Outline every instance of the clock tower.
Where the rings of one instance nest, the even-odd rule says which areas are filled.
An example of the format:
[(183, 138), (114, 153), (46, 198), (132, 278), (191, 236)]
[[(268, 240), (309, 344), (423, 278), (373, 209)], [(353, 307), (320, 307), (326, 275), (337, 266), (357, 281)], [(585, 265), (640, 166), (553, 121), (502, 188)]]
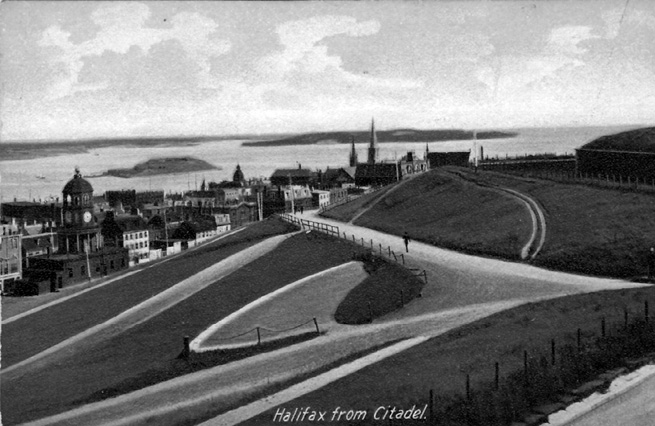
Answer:
[(79, 168), (76, 167), (74, 177), (63, 187), (63, 204), (62, 208), (63, 222), (60, 232), (60, 247), (68, 253), (84, 253), (87, 246), (90, 251), (96, 251), (101, 248), (101, 243), (100, 228), (93, 213), (93, 203), (92, 201), (93, 189), (90, 183), (86, 180), (82, 178)]

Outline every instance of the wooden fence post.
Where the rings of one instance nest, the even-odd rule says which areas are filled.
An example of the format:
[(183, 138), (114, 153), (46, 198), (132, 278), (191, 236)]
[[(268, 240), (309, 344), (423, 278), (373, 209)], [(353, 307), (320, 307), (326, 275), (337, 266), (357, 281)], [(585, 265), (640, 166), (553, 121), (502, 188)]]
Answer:
[(646, 323), (650, 322), (649, 321), (649, 311), (648, 300), (645, 300), (644, 303), (644, 318)]
[(529, 385), (528, 371), (528, 354), (527, 350), (524, 350), (524, 368), (525, 384), (528, 385)]
[(257, 345), (261, 345), (261, 340), (260, 327), (256, 327), (257, 335), (257, 341), (258, 339)]
[(434, 396), (433, 391), (431, 388), (429, 391), (429, 415), (428, 419), (429, 421), (428, 425), (433, 425), (434, 421)]
[(182, 356), (184, 359), (188, 359), (190, 354), (190, 340), (189, 336), (184, 336), (183, 339), (183, 352)]
[(468, 374), (466, 374), (466, 397), (469, 402), (471, 398), (470, 389), (470, 375)]
[(499, 362), (495, 362), (495, 390), (499, 390)]
[(624, 308), (624, 326), (627, 330), (628, 324), (628, 313), (627, 308)]
[(320, 332), (316, 317), (315, 318), (314, 316), (313, 321), (315, 325), (317, 334), (320, 334)]

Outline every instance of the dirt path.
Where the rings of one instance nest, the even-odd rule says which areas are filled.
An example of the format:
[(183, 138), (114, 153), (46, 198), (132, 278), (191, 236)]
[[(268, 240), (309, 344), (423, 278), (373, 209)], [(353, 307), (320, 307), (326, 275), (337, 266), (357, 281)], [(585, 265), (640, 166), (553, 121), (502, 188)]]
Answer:
[(541, 250), (545, 242), (546, 232), (546, 225), (545, 214), (537, 202), (531, 197), (516, 190), (488, 183), (481, 183), (469, 177), (464, 173), (460, 171), (449, 171), (446, 173), (481, 187), (496, 191), (500, 193), (508, 195), (514, 198), (524, 205), (530, 214), (532, 221), (532, 230), (531, 235), (528, 241), (521, 250), (521, 259), (525, 260), (526, 258), (534, 259)]
[(5, 380), (15, 380), (31, 370), (49, 365), (64, 357), (70, 357), (72, 353), (83, 351), (87, 347), (108, 339), (121, 333), (153, 317), (198, 292), (264, 254), (272, 250), (291, 234), (272, 237), (227, 258), (182, 281), (170, 288), (125, 311), (109, 320), (90, 328), (55, 345), (29, 358), (8, 367), (0, 372), (0, 379)]
[[(407, 264), (428, 271), (428, 283), (424, 289), (422, 298), (417, 299), (403, 309), (365, 326), (341, 326), (318, 338), (275, 351), (181, 377), (119, 397), (86, 406), (32, 423), (38, 425), (65, 423), (71, 425), (175, 424), (190, 418), (197, 418), (200, 413), (228, 411), (243, 404), (244, 399), (278, 387), (286, 387), (289, 380), (308, 374), (353, 354), (399, 339), (431, 337), (492, 314), (528, 302), (577, 293), (640, 286), (620, 280), (587, 277), (540, 269), (528, 265), (471, 256), (412, 241), (406, 256)], [(312, 220), (337, 225), (345, 232), (383, 245), (383, 253), (388, 246), (400, 254), (404, 248), (401, 237), (317, 217), (315, 213), (310, 215)], [(300, 386), (297, 397), (313, 388)]]

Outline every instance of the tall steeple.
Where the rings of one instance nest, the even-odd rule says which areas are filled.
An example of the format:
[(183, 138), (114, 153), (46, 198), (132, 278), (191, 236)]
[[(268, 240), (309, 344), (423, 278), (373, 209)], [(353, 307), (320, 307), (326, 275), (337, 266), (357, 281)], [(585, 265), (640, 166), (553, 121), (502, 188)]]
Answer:
[(349, 166), (352, 167), (356, 167), (357, 165), (357, 153), (355, 147), (355, 140), (353, 136), (351, 136), (351, 151), (349, 159)]
[(375, 131), (374, 119), (372, 117), (371, 127), (370, 144), (368, 150), (368, 163), (373, 164), (377, 162), (378, 158), (378, 149), (377, 137)]

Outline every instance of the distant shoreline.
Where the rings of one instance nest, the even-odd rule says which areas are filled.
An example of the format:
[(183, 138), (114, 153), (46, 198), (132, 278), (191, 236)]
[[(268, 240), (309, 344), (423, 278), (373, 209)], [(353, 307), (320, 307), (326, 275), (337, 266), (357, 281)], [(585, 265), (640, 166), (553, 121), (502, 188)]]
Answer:
[[(370, 139), (370, 131), (361, 131), (353, 132), (342, 131), (338, 132), (324, 132), (310, 133), (280, 138), (273, 140), (242, 142), (243, 147), (264, 147), (298, 145), (331, 144), (347, 144), (354, 140), (355, 143), (368, 143)], [(474, 131), (457, 129), (438, 130), (393, 129), (395, 130), (375, 131), (378, 143), (423, 142), (439, 142), (457, 140), (474, 140)], [(477, 132), (477, 139), (482, 140), (506, 138), (514, 138), (520, 134), (515, 131), (507, 131), (486, 130)]]

